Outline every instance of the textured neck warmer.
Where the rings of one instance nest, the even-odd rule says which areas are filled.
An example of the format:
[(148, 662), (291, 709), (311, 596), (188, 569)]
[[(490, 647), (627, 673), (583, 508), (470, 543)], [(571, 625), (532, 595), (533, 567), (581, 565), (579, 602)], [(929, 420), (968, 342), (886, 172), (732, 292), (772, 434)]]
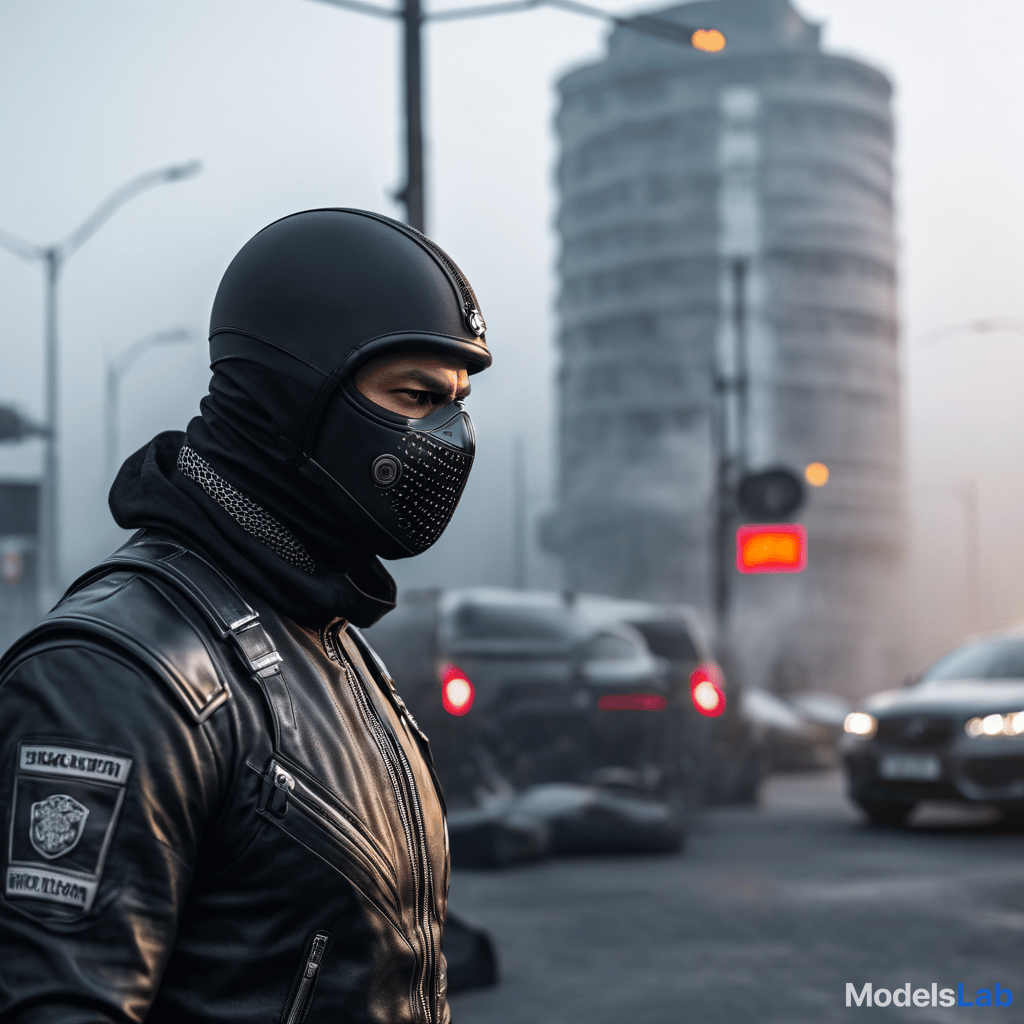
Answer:
[[(317, 494), (304, 494), (303, 479), (230, 431), (224, 439), (233, 453), (229, 457), (203, 419), (197, 417), (189, 426), (189, 436), (177, 431), (163, 432), (124, 462), (111, 490), (109, 502), (116, 523), (127, 530), (148, 527), (169, 531), (188, 543), (237, 581), (255, 592), (282, 614), (304, 626), (317, 629), (340, 616), (360, 627), (370, 626), (395, 606), (396, 584), (373, 553), (345, 523), (325, 522), (316, 514)], [(205, 399), (204, 414), (211, 414)]]

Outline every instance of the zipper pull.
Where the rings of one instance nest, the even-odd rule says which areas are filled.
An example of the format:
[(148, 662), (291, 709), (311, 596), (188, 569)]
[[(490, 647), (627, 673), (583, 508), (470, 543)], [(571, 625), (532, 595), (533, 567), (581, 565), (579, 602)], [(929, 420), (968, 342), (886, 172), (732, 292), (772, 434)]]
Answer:
[(258, 810), (268, 810), (277, 817), (284, 817), (287, 812), (287, 801), (288, 793), (295, 788), (295, 778), (275, 761), (271, 761), (263, 785)]
[(326, 932), (317, 932), (314, 938), (308, 961), (307, 962), (304, 977), (308, 979), (313, 979), (317, 973), (327, 944), (328, 936)]
[(307, 960), (297, 980), (298, 983), (282, 1017), (283, 1024), (301, 1024), (308, 1014), (318, 971), (330, 936), (327, 932), (320, 931), (315, 933)]

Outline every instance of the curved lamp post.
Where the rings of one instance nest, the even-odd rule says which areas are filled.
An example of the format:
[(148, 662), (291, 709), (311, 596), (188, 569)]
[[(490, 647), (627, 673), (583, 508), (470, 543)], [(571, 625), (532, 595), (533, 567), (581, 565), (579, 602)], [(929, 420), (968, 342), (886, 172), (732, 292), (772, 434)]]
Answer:
[(61, 270), (68, 259), (126, 202), (148, 189), (194, 176), (201, 170), (201, 162), (194, 161), (144, 173), (130, 180), (110, 194), (80, 226), (59, 243), (41, 247), (0, 229), (0, 246), (22, 259), (42, 263), (45, 277), (45, 422), (46, 434), (40, 508), (40, 604), (44, 612), (56, 601), (60, 577), (58, 517), (58, 351), (57, 296)]
[(190, 340), (191, 334), (184, 327), (151, 333), (138, 339), (107, 362), (105, 388), (105, 422), (106, 480), (112, 481), (118, 467), (119, 411), (120, 383), (124, 375), (146, 351), (159, 345)]

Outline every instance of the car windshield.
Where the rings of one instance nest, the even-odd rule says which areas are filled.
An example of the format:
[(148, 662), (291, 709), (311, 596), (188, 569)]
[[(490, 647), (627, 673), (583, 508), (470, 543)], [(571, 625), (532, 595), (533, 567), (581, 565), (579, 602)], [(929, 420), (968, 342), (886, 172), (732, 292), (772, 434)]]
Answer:
[(567, 641), (570, 629), (564, 612), (557, 608), (467, 603), (462, 605), (455, 611), (451, 626), (453, 639), (477, 641), (488, 640), (537, 642)]
[(698, 660), (698, 655), (691, 637), (682, 623), (669, 621), (660, 622), (648, 621), (630, 623), (643, 635), (652, 653), (672, 661), (688, 662)]
[(1024, 638), (985, 641), (969, 645), (955, 651), (939, 661), (924, 674), (923, 681), (959, 679), (1024, 679)]

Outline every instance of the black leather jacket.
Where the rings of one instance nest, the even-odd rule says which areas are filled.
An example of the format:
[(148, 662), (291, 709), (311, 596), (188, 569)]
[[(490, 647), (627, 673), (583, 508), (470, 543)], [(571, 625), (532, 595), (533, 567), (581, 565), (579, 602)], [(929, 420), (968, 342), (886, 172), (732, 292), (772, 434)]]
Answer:
[(445, 1024), (449, 1019), (441, 935), (447, 901), (448, 855), (443, 805), (430, 765), (428, 746), (372, 651), (351, 626), (309, 633), (237, 587), (196, 554), (167, 539), (144, 532), (83, 580), (0, 664), (0, 821), (3, 825), (3, 899), (0, 905), (0, 1020), (39, 1024), (136, 1021), (228, 1024), (346, 1022)]

